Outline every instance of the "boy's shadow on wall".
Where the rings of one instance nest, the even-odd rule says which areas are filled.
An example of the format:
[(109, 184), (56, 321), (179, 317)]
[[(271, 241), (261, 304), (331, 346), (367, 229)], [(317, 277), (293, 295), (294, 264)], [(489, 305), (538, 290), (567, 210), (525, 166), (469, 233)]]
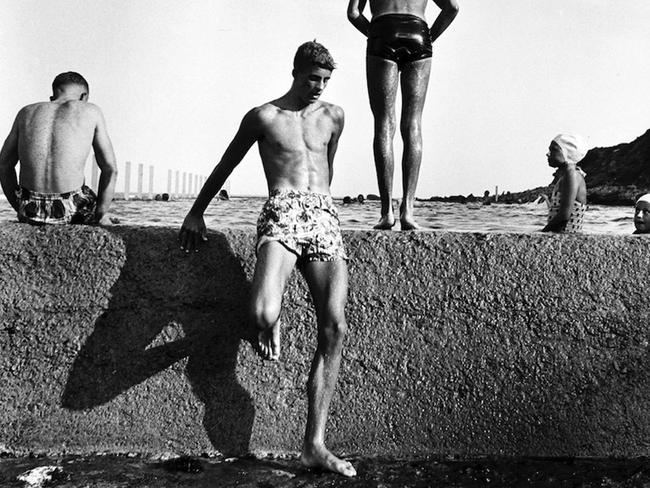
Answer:
[(119, 279), (111, 290), (112, 295), (108, 309), (97, 321), (94, 330), (81, 349), (73, 364), (62, 397), (62, 407), (73, 410), (86, 410), (104, 404), (182, 359), (187, 358), (186, 375), (195, 394), (205, 406), (203, 424), (213, 447), (224, 454), (248, 452), (254, 415), (254, 409), (250, 395), (237, 381), (235, 369), (240, 342), (246, 339), (249, 284), (241, 263), (223, 234), (211, 234), (209, 244), (203, 246), (200, 253), (183, 256), (177, 243), (176, 231), (165, 229), (143, 231), (133, 228), (116, 228), (111, 230), (125, 241), (127, 258)]

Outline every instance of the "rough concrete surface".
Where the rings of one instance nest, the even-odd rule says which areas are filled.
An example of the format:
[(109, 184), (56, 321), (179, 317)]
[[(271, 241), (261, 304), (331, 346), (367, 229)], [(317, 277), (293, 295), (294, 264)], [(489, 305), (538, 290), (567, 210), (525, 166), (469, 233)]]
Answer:
[[(349, 330), (339, 384), (330, 413), (328, 440), (334, 451), (348, 455), (410, 456), (428, 454), (519, 456), (646, 456), (650, 454), (649, 323), (650, 302), (644, 286), (650, 276), (649, 240), (640, 237), (378, 232), (344, 232), (350, 256)], [(0, 406), (0, 451), (62, 453), (122, 452), (209, 454), (278, 453), (299, 451), (306, 412), (305, 383), (315, 344), (315, 320), (308, 291), (297, 271), (284, 297), (282, 358), (278, 363), (263, 362), (252, 350), (246, 308), (254, 262), (254, 233), (228, 230), (211, 233), (201, 253), (184, 256), (178, 249), (175, 228), (37, 228), (9, 223), (0, 227)]]

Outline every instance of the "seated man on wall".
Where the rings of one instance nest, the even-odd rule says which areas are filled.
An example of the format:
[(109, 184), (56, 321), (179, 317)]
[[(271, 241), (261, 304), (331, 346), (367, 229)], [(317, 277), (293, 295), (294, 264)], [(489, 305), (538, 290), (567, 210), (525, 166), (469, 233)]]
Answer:
[[(91, 223), (110, 224), (107, 213), (113, 197), (117, 172), (114, 153), (101, 109), (88, 101), (89, 87), (84, 77), (74, 71), (57, 75), (52, 84), (53, 95), (48, 102), (39, 102), (25, 106), (18, 113), (0, 153), (0, 183), (9, 203), (17, 212), (19, 221), (38, 225), (47, 224)], [(101, 172), (97, 196), (84, 182), (84, 168), (92, 146)], [(20, 160), (20, 174), (18, 179), (15, 168)]]
[(584, 157), (587, 151), (580, 137), (567, 134), (560, 134), (551, 141), (547, 155), (548, 165), (558, 170), (554, 173), (554, 184), (551, 195), (547, 225), (543, 228), (541, 232), (554, 232), (573, 233), (582, 231), (584, 217), (587, 207), (587, 193), (585, 179), (585, 173), (577, 165)]
[(281, 97), (252, 109), (245, 115), (237, 132), (218, 164), (209, 177), (184, 221), (179, 236), (181, 248), (187, 252), (198, 250), (197, 245), (205, 239), (204, 211), (228, 177), (253, 145), (257, 143), (269, 191), (269, 199), (263, 207), (257, 225), (257, 257), (252, 286), (251, 315), (258, 328), (258, 347), (265, 359), (278, 360), (280, 352), (280, 316), (283, 293), (293, 269), (297, 264), (309, 286), (316, 311), (318, 333), (316, 350), (310, 371), (307, 390), (308, 404), (307, 422), (301, 457), (302, 463), (308, 467), (320, 468), (352, 477), (357, 473), (351, 463), (336, 456), (325, 447), (325, 429), (328, 411), (337, 380), (347, 326), (344, 312), (348, 289), (347, 257), (340, 232), (338, 214), (330, 194), (334, 158), (344, 123), (344, 112), (339, 106), (319, 100), (334, 68), (334, 62), (328, 50), (317, 42), (307, 42), (300, 46), (294, 58), (293, 80), (289, 91)]

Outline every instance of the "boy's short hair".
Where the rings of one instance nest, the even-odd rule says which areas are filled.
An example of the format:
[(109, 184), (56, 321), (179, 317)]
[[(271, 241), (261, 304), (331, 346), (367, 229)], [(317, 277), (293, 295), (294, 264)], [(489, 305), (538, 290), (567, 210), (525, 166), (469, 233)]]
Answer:
[(52, 89), (53, 93), (56, 93), (57, 89), (61, 89), (65, 86), (70, 85), (76, 85), (83, 86), (88, 92), (89, 88), (88, 83), (82, 75), (76, 72), (68, 71), (70, 72), (59, 73), (54, 79), (52, 83)]
[(334, 61), (329, 51), (322, 45), (314, 40), (315, 41), (306, 42), (299, 46), (295, 55), (293, 63), (294, 70), (303, 71), (310, 69), (314, 66), (330, 70), (334, 70), (336, 66)]

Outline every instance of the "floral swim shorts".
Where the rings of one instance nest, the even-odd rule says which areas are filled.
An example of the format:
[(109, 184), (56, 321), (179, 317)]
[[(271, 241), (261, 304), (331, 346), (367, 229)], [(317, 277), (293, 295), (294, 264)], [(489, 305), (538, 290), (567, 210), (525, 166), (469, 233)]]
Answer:
[(330, 195), (294, 190), (272, 190), (268, 199), (263, 207), (257, 223), (257, 252), (265, 244), (272, 241), (277, 241), (303, 261), (324, 261), (347, 260), (347, 255), (344, 248), (341, 234), (338, 213)]
[(93, 223), (97, 198), (94, 192), (84, 184), (80, 189), (63, 193), (44, 193), (36, 192), (20, 187), (15, 191), (19, 201), (18, 221), (37, 225), (54, 224), (88, 224)]

